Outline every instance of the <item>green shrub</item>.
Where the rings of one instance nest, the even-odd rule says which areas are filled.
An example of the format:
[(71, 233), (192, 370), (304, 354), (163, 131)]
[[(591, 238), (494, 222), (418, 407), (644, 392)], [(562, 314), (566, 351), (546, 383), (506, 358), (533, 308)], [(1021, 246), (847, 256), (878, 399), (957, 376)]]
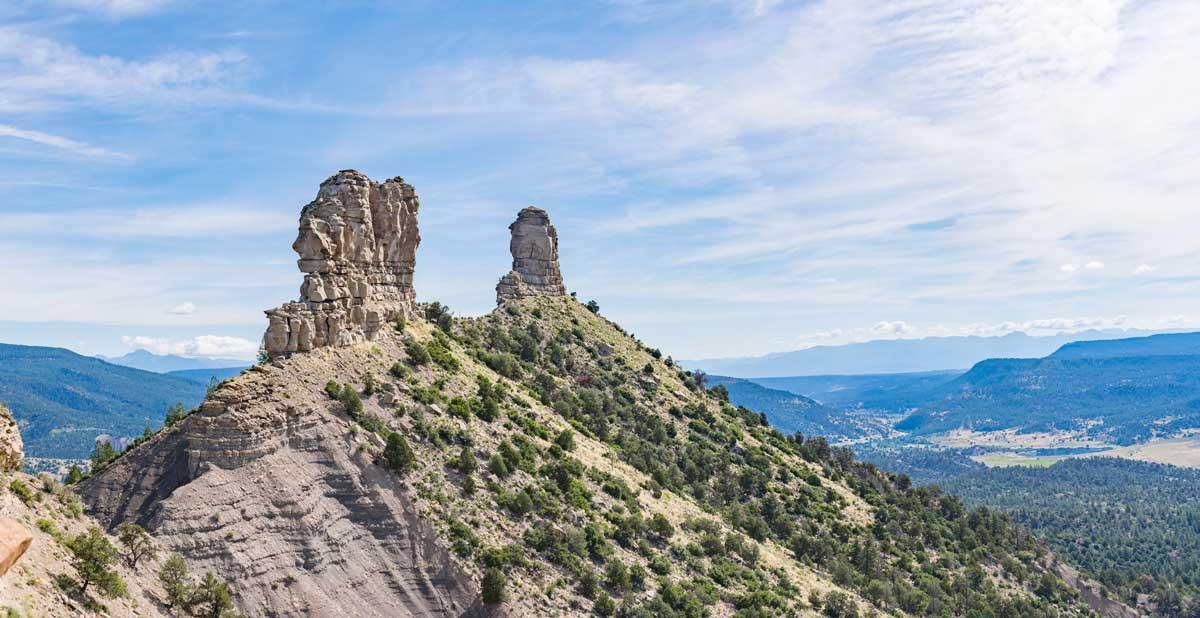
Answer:
[(358, 393), (348, 384), (342, 386), (338, 399), (343, 404), (345, 412), (350, 416), (357, 419), (363, 412), (363, 403)]
[(436, 339), (427, 346), (428, 353), (433, 362), (448, 372), (457, 372), (461, 367), (460, 362), (453, 355), (446, 344)]
[(164, 426), (170, 426), (186, 417), (187, 413), (182, 403), (175, 403), (169, 407), (164, 422)]
[(398, 379), (405, 380), (409, 378), (412, 374), (411, 369), (405, 365), (399, 362), (394, 362), (389, 370), (389, 374)]
[(608, 560), (605, 571), (606, 583), (614, 589), (622, 591), (628, 590), (631, 586), (629, 571), (623, 562), (615, 558)]
[(339, 399), (342, 389), (338, 382), (330, 379), (324, 387), (324, 392), (332, 399)]
[(24, 482), (18, 478), (14, 478), (10, 483), (9, 488), (26, 506), (30, 506), (41, 498)]
[(603, 617), (608, 617), (613, 616), (616, 612), (616, 605), (613, 599), (605, 592), (601, 592), (597, 598), (593, 605), (593, 610), (596, 615)]
[(472, 448), (468, 446), (464, 446), (461, 451), (457, 459), (455, 467), (462, 473), (466, 475), (471, 475), (478, 469), (479, 465), (475, 456)]
[(403, 474), (412, 470), (415, 466), (416, 461), (415, 454), (403, 436), (396, 431), (388, 435), (383, 455), (387, 467), (395, 472)]
[(422, 344), (416, 341), (412, 341), (406, 344), (406, 353), (408, 362), (414, 366), (421, 366), (427, 364), (430, 360), (430, 355), (428, 349)]
[(363, 393), (369, 397), (379, 391), (379, 384), (372, 372), (368, 371), (362, 376), (362, 381), (364, 386)]
[(595, 597), (598, 587), (598, 580), (593, 570), (589, 567), (585, 567), (580, 576), (578, 587), (578, 592), (586, 598), (591, 599)]
[(558, 446), (565, 451), (571, 451), (575, 448), (574, 433), (569, 429), (565, 429), (557, 435), (554, 442)]
[(508, 476), (511, 472), (505, 460), (499, 453), (492, 455), (489, 460), (488, 468), (491, 473), (499, 477), (504, 478)]
[(487, 605), (495, 605), (503, 602), (506, 597), (506, 578), (501, 570), (493, 567), (486, 570), (482, 579), (481, 586), (481, 595), (483, 602)]
[(452, 398), (449, 404), (448, 410), (451, 415), (461, 418), (465, 420), (471, 418), (471, 407), (466, 400), (461, 397), (457, 396)]

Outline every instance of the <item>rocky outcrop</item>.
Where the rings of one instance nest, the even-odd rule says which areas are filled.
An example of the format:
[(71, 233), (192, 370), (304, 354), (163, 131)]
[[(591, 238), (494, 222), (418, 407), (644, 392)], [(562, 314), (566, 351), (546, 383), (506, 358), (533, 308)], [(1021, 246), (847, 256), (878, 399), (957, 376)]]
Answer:
[(510, 249), (513, 259), (512, 270), (501, 278), (496, 288), (498, 303), (533, 296), (562, 296), (566, 294), (558, 261), (558, 242), (557, 233), (544, 210), (531, 206), (520, 211), (516, 220), (509, 227), (511, 234)]
[(420, 516), (413, 487), (373, 461), (382, 448), (378, 437), (350, 430), (352, 424), (319, 389), (326, 376), (347, 380), (362, 374), (375, 358), (369, 349), (350, 349), (331, 354), (294, 355), (277, 366), (261, 367), (224, 383), (198, 410), (80, 484), (79, 491), (93, 516), (111, 529), (123, 522), (139, 522), (169, 549), (184, 556), (196, 571), (213, 570), (232, 582), (239, 610), (249, 616), (467, 616), (478, 610), (478, 586), (457, 567), (432, 525)]
[(0, 403), (0, 472), (20, 471), (23, 461), (23, 442), (20, 435), (18, 425), (6, 406)]
[(378, 184), (355, 170), (343, 170), (323, 182), (315, 200), (304, 207), (300, 217), (299, 234), (292, 248), (299, 254), (298, 267), (305, 275), (298, 300), (266, 312), (269, 323), (263, 342), (268, 355), (275, 356), (307, 351), (324, 346), (343, 346), (373, 340), (383, 323), (395, 315), (412, 316), (415, 296), (412, 283), (416, 251), (420, 241), (417, 219), (419, 202), (414, 188), (398, 177)]
[(0, 518), (0, 577), (4, 576), (11, 568), (25, 553), (32, 541), (32, 537), (28, 530), (15, 520), (8, 518)]

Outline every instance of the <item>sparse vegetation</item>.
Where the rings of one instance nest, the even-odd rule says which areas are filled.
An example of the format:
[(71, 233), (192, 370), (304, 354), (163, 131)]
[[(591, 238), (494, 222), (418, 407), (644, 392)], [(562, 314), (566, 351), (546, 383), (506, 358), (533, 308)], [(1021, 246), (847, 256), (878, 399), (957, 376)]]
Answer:
[(124, 588), (124, 584), (112, 567), (117, 557), (117, 550), (98, 527), (93, 527), (69, 540), (67, 546), (71, 553), (71, 560), (78, 577), (77, 585), (80, 595), (86, 595), (89, 586), (98, 585), (106, 596), (117, 596)]
[(130, 569), (136, 570), (139, 563), (145, 560), (153, 560), (157, 554), (157, 550), (150, 535), (139, 525), (131, 523), (123, 523), (117, 529), (117, 537), (122, 546), (122, 557)]

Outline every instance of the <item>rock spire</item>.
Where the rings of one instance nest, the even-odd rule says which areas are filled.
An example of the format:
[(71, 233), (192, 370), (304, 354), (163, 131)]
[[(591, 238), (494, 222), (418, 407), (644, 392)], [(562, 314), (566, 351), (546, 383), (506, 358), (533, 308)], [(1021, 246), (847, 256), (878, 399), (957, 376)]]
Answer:
[(566, 294), (558, 261), (558, 240), (557, 233), (544, 210), (531, 206), (521, 210), (516, 219), (509, 227), (511, 234), (510, 249), (513, 259), (512, 270), (501, 278), (496, 288), (498, 304), (506, 301), (539, 295), (550, 296), (561, 296)]
[(263, 344), (268, 354), (274, 356), (326, 346), (343, 346), (373, 339), (383, 323), (396, 314), (413, 315), (415, 295), (412, 284), (416, 250), (420, 242), (417, 219), (419, 200), (414, 188), (399, 177), (377, 183), (355, 170), (342, 170), (322, 183), (315, 199), (301, 210), (298, 235), (292, 247), (299, 254), (298, 267), (305, 274), (299, 300), (265, 312), (269, 321)]

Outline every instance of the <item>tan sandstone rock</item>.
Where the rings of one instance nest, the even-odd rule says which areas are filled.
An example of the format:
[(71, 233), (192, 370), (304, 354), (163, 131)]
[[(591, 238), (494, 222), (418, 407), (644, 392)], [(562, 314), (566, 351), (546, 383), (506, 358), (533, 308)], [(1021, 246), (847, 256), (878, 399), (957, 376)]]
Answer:
[(9, 518), (1, 518), (0, 523), (0, 577), (4, 576), (9, 570), (24, 554), (32, 542), (32, 536), (29, 531), (16, 521)]
[(315, 199), (301, 210), (298, 236), (292, 247), (299, 254), (298, 267), (305, 275), (298, 300), (266, 312), (269, 323), (264, 338), (264, 348), (272, 357), (326, 346), (343, 346), (373, 340), (383, 324), (394, 315), (413, 316), (415, 295), (412, 284), (416, 250), (420, 242), (417, 220), (419, 201), (414, 188), (399, 177), (379, 183), (354, 170), (343, 170), (323, 182)]
[(23, 445), (18, 426), (7, 407), (0, 403), (0, 471), (7, 472), (20, 470), (23, 462)]
[(510, 227), (511, 234), (510, 249), (513, 259), (512, 270), (501, 278), (496, 288), (498, 304), (505, 301), (533, 296), (564, 296), (566, 292), (558, 262), (558, 241), (556, 229), (550, 223), (548, 214), (544, 210), (531, 206), (520, 211), (516, 220)]

